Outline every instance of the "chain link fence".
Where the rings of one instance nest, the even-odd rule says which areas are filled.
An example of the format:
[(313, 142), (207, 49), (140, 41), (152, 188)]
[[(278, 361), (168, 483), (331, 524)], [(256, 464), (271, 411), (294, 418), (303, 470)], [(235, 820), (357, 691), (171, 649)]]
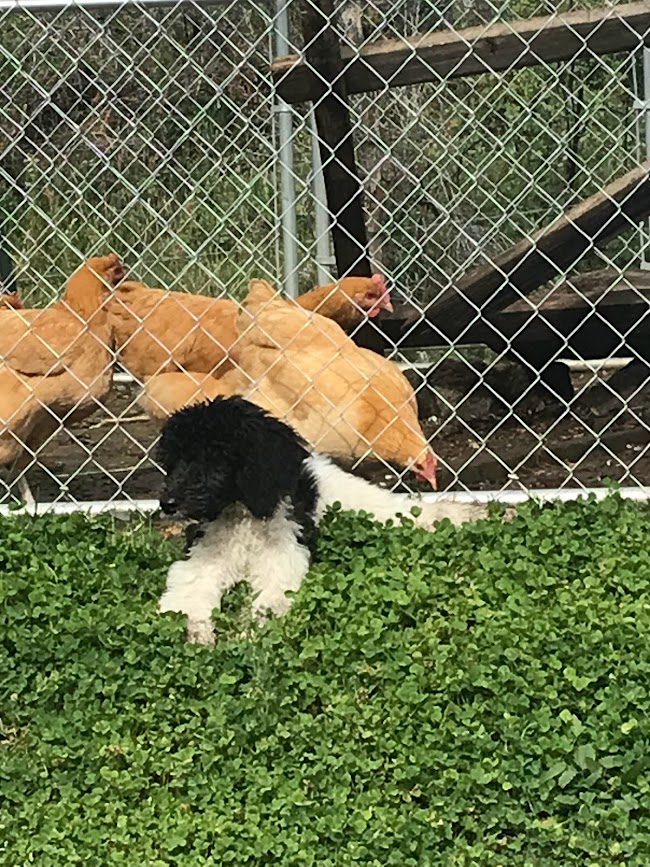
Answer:
[[(354, 339), (381, 332), (381, 350), (404, 371), (418, 404), (418, 419), (409, 415), (409, 394), (378, 391), (386, 428), (398, 418), (429, 441), (441, 461), (438, 480), (442, 490), (600, 487), (607, 478), (640, 487), (648, 482), (648, 175), (650, 67), (641, 5), (563, 6), (573, 16), (590, 9), (630, 31), (614, 54), (583, 28), (568, 26), (575, 43), (570, 58), (550, 59), (518, 21), (552, 14), (556, 7), (522, 0), (375, 0), (337, 3), (339, 32), (372, 271), (385, 275), (395, 310), (347, 328)], [(6, 291), (16, 287), (27, 309), (51, 305), (82, 262), (112, 250), (127, 264), (130, 280), (172, 291), (242, 301), (249, 279), (264, 278), (294, 295), (336, 278), (313, 110), (320, 100), (283, 102), (271, 69), (277, 54), (302, 53), (304, 2), (0, 3), (0, 274)], [(92, 412), (75, 419), (81, 397), (58, 409), (33, 387), (17, 408), (1, 404), (5, 504), (25, 477), (38, 501), (144, 501), (157, 497), (160, 474), (153, 457), (161, 416), (139, 400), (160, 350), (159, 372), (188, 372), (176, 349), (204, 327), (195, 307), (140, 322), (153, 341), (127, 353), (112, 334), (107, 339), (117, 362), (111, 390), (95, 399)], [(415, 456), (364, 428), (355, 446), (337, 451), (362, 474), (388, 487), (428, 490), (411, 473)], [(436, 311), (454, 288), (490, 267), (510, 293), (509, 302), (494, 310), (489, 297), (452, 333)], [(533, 262), (541, 231), (565, 214), (575, 229), (569, 258), (546, 253), (539, 280), (528, 279), (525, 290), (502, 263), (528, 243), (523, 261)], [(280, 388), (293, 422), (314, 409), (303, 393), (296, 393), (293, 373), (312, 370), (319, 340), (301, 345), (284, 331), (267, 335), (287, 360)], [(506, 28), (489, 44), (496, 57), (510, 32), (520, 44), (509, 64), (464, 75), (459, 69), (496, 24)], [(442, 72), (438, 64), (403, 85), (409, 61), (427, 67), (429, 55), (416, 47), (434, 34), (457, 36), (461, 52)], [(401, 46), (406, 56), (373, 89), (356, 92), (352, 67)], [(354, 400), (335, 397), (340, 367), (324, 363), (310, 384), (326, 404), (331, 428)], [(241, 372), (259, 382), (262, 353), (225, 354), (214, 340), (213, 376)], [(7, 396), (16, 373), (2, 335), (21, 312), (0, 311), (1, 387)], [(47, 436), (25, 436), (25, 450), (14, 448), (34, 399), (47, 412)], [(157, 329), (176, 327), (174, 344)]]

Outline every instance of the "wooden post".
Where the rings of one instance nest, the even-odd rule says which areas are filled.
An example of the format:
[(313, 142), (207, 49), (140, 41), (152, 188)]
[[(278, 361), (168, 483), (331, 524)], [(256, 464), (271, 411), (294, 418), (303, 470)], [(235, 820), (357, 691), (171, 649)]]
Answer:
[(11, 259), (4, 248), (4, 237), (0, 231), (0, 294), (16, 292), (17, 288)]
[(344, 66), (341, 56), (340, 40), (334, 25), (334, 0), (307, 0), (303, 14), (303, 32), (306, 62), (315, 72), (316, 84), (312, 96), (321, 154), (328, 207), (332, 223), (332, 236), (338, 276), (370, 276), (371, 268), (367, 252), (367, 238), (363, 208), (363, 190), (356, 165), (350, 115), (343, 75)]

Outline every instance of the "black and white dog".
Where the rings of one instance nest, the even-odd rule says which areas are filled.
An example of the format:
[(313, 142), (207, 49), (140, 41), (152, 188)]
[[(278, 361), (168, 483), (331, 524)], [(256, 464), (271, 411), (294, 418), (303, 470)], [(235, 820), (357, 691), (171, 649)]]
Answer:
[(269, 611), (281, 616), (291, 605), (285, 592), (298, 590), (310, 564), (310, 545), (317, 526), (329, 505), (339, 502), (344, 509), (368, 512), (381, 521), (409, 514), (414, 505), (422, 510), (414, 522), (431, 530), (434, 522), (446, 516), (458, 523), (485, 514), (484, 506), (453, 503), (426, 503), (384, 490), (343, 471), (325, 456), (311, 451), (292, 428), (241, 397), (229, 397), (189, 407), (174, 414), (163, 427), (158, 456), (167, 477), (161, 500), (162, 511), (200, 521), (202, 526), (191, 541), (187, 559), (173, 564), (169, 570), (166, 589), (160, 601), (160, 610), (187, 614), (189, 640), (209, 644), (215, 642), (211, 616), (226, 591), (242, 580), (248, 580), (255, 595), (252, 611), (261, 618)]

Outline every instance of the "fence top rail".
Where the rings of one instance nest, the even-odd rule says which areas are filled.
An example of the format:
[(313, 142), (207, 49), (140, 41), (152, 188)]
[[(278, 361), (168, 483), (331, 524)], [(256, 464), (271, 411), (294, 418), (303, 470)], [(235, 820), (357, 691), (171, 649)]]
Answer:
[(151, 7), (156, 8), (175, 6), (232, 6), (232, 0), (0, 0), (0, 12), (8, 13), (15, 12), (45, 12), (50, 11), (54, 12), (69, 9), (105, 10), (117, 9), (123, 7), (147, 8)]

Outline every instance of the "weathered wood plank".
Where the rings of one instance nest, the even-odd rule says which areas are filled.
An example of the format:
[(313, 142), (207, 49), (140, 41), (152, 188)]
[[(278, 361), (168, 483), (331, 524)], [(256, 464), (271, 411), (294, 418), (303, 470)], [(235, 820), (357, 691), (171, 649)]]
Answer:
[(543, 307), (543, 311), (573, 309), (585, 309), (595, 305), (606, 315), (606, 307), (615, 306), (636, 305), (643, 309), (650, 300), (650, 270), (628, 269), (622, 272), (614, 268), (608, 267), (579, 274), (558, 285), (551, 293), (543, 289), (533, 293), (526, 299), (519, 300), (510, 305), (504, 312), (532, 312), (532, 307)]
[(478, 315), (490, 319), (494, 313), (533, 291), (559, 274), (572, 268), (589, 249), (600, 246), (650, 215), (650, 161), (647, 161), (572, 208), (560, 217), (528, 239), (524, 239), (505, 252), (475, 269), (443, 293), (429, 308), (427, 318), (451, 340), (457, 340)]
[[(566, 354), (581, 358), (626, 356), (630, 346), (645, 357), (650, 347), (650, 304), (641, 311), (640, 305), (621, 304), (609, 306), (606, 319), (584, 307), (565, 310), (541, 310), (536, 313), (508, 312), (500, 313), (491, 320), (490, 326), (484, 322), (471, 327), (463, 343), (484, 344), (498, 351), (504, 351), (509, 339), (515, 351), (528, 355), (533, 352), (550, 358), (567, 348)], [(424, 325), (399, 342), (402, 347), (447, 346), (447, 342), (433, 329)], [(646, 313), (645, 318), (639, 319), (641, 313)], [(530, 353), (524, 352), (528, 346)], [(627, 335), (623, 343), (622, 336)]]
[[(580, 274), (557, 287), (548, 300), (535, 309), (522, 299), (501, 312), (493, 314), (488, 321), (480, 320), (468, 329), (461, 342), (465, 344), (485, 344), (499, 350), (505, 349), (509, 341), (515, 350), (527, 354), (527, 349), (549, 358), (565, 346), (578, 357), (628, 355), (630, 346), (643, 357), (650, 355), (650, 272), (631, 269), (620, 275), (611, 268)], [(379, 320), (364, 326), (377, 334), (377, 326), (381, 329), (377, 347), (386, 350), (397, 344), (402, 348), (448, 346), (448, 340), (432, 323), (428, 315), (417, 324), (395, 319)]]
[[(589, 359), (596, 354), (603, 357), (629, 355), (621, 341), (621, 335), (628, 333), (627, 343), (633, 343), (638, 352), (639, 345), (650, 346), (650, 304), (645, 319), (639, 322), (639, 308), (628, 304), (609, 307), (606, 320), (583, 307), (564, 310), (539, 311), (535, 313), (511, 312), (498, 313), (490, 322), (482, 321), (470, 327), (458, 345), (486, 345), (498, 352), (506, 351), (509, 343), (520, 354), (537, 354), (550, 358), (567, 347), (566, 355)], [(367, 325), (354, 336), (355, 343), (370, 339), (363, 336), (363, 330), (372, 328), (376, 337), (372, 349), (384, 352), (390, 351), (396, 345), (403, 349), (422, 348), (449, 348), (448, 340), (426, 319), (405, 335), (400, 332), (400, 324), (396, 321), (381, 323), (379, 334), (375, 325)]]
[[(370, 44), (359, 51), (345, 47), (341, 51), (345, 87), (348, 94), (384, 89), (387, 83), (392, 87), (533, 66), (572, 59), (585, 51), (594, 56), (633, 50), (650, 41), (650, 2), (628, 4), (478, 26), (457, 31), (448, 30), (423, 33), (407, 38), (381, 40)], [(310, 64), (309, 57), (289, 56), (276, 59), (271, 67), (278, 94), (287, 102), (294, 103), (316, 100), (320, 83)]]
[(339, 279), (345, 276), (370, 276), (371, 268), (367, 253), (367, 238), (363, 206), (363, 188), (357, 171), (350, 115), (342, 72), (343, 66), (340, 51), (340, 39), (332, 24), (334, 13), (334, 0), (310, 0), (304, 4), (303, 21), (303, 33), (306, 62), (318, 73), (314, 91), (314, 106), (328, 207), (332, 221), (332, 238)]

